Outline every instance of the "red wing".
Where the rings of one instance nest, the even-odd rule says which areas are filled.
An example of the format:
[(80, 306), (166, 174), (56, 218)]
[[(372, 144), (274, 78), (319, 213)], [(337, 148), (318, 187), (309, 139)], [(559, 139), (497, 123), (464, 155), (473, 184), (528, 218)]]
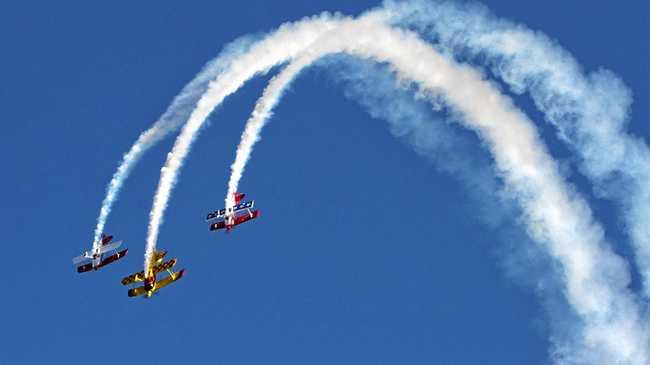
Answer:
[(248, 213), (240, 215), (234, 218), (233, 227), (239, 225), (248, 221), (256, 218), (259, 217), (260, 213), (258, 210), (254, 210), (256, 211), (251, 211), (250, 215)]
[(251, 213), (253, 214), (248, 215), (250, 214), (241, 215), (235, 218), (234, 220), (234, 224), (235, 226), (243, 223), (253, 219), (257, 218), (258, 214), (258, 211), (255, 211)]

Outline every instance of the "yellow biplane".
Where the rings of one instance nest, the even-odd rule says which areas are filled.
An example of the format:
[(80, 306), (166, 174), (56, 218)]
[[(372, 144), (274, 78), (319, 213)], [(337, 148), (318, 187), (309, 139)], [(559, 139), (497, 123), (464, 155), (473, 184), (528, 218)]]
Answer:
[[(175, 266), (177, 262), (176, 257), (163, 263), (163, 259), (167, 252), (168, 251), (154, 251), (151, 262), (146, 275), (144, 271), (139, 272), (128, 276), (122, 279), (121, 282), (124, 286), (139, 282), (144, 282), (144, 285), (139, 287), (129, 289), (128, 294), (129, 297), (133, 297), (143, 295), (148, 298), (152, 296), (158, 290), (178, 280), (183, 276), (185, 269), (183, 269), (177, 272), (172, 272), (171, 268)], [(170, 275), (159, 281), (157, 281), (156, 275), (166, 270)]]

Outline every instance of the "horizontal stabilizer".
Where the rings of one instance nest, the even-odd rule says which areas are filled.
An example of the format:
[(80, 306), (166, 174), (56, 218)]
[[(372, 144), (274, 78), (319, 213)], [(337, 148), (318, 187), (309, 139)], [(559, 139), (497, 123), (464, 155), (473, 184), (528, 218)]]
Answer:
[(234, 194), (234, 198), (235, 204), (239, 204), (243, 198), (247, 195), (244, 193), (235, 192)]
[(167, 250), (155, 250), (152, 256), (151, 262), (152, 264), (161, 263), (163, 258), (167, 254)]
[(122, 285), (128, 285), (136, 282), (140, 282), (144, 281), (145, 277), (144, 271), (139, 271), (141, 272), (135, 273), (133, 274), (123, 278), (121, 281)]
[(101, 239), (100, 241), (101, 245), (105, 245), (109, 243), (113, 238), (113, 235), (108, 235), (102, 234)]

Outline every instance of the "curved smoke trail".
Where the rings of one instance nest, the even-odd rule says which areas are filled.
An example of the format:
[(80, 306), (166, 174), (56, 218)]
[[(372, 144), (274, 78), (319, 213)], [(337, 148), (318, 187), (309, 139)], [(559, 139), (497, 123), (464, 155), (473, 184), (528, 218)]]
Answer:
[(287, 87), (300, 71), (322, 56), (316, 53), (306, 52), (306, 54), (290, 63), (281, 73), (273, 77), (263, 92), (263, 95), (258, 100), (250, 117), (247, 122), (239, 144), (236, 151), (236, 156), (231, 168), (231, 175), (228, 184), (228, 188), (225, 200), (226, 208), (234, 206), (234, 194), (238, 189), (238, 184), (242, 177), (246, 164), (250, 158), (254, 144), (259, 141), (261, 132), (266, 122), (272, 115), (272, 111)]
[[(124, 156), (106, 189), (106, 195), (101, 206), (93, 238), (93, 250), (97, 250), (108, 217), (124, 183), (145, 152), (168, 135), (178, 130), (189, 117), (196, 105), (198, 100), (208, 88), (208, 83), (234, 63), (241, 64), (243, 55), (255, 44), (260, 55), (264, 50), (268, 54), (279, 54), (270, 52), (271, 47), (283, 51), (290, 47), (301, 49), (313, 39), (336, 24), (336, 18), (325, 13), (320, 16), (305, 19), (295, 23), (288, 23), (263, 39), (254, 43), (253, 37), (249, 36), (243, 37), (227, 45), (220, 55), (208, 63), (200, 73), (188, 84), (181, 91), (174, 99), (168, 108), (154, 124), (154, 125), (140, 135), (134, 144)], [(273, 59), (255, 72), (265, 72), (275, 65), (286, 61), (284, 53), (280, 59)], [(294, 35), (296, 39), (288, 39), (288, 34)]]
[(233, 66), (210, 83), (208, 90), (204, 93), (189, 117), (168, 156), (164, 166), (161, 170), (161, 177), (155, 194), (149, 222), (144, 264), (145, 271), (149, 265), (152, 254), (155, 249), (160, 226), (162, 224), (164, 212), (180, 168), (203, 124), (208, 116), (223, 99), (234, 92), (246, 81), (258, 74), (267, 72), (273, 67), (290, 59), (301, 51), (321, 35), (337, 26), (342, 21), (326, 13), (319, 16), (305, 19), (295, 23), (288, 23), (282, 26), (278, 30), (252, 46), (248, 52), (233, 60)]
[[(582, 199), (566, 187), (530, 122), (510, 105), (509, 99), (503, 97), (475, 73), (466, 68), (456, 66), (437, 55), (430, 47), (411, 34), (389, 29), (380, 25), (355, 21), (336, 24), (342, 31), (318, 40), (318, 49), (312, 45), (294, 63), (306, 66), (320, 54), (343, 52), (389, 64), (399, 76), (416, 82), (431, 95), (442, 92), (446, 101), (462, 116), (462, 120), (482, 137), (493, 153), (498, 171), (514, 192), (525, 212), (531, 236), (541, 243), (561, 266), (563, 270), (567, 300), (584, 322), (582, 330), (582, 348), (574, 353), (564, 352), (558, 360), (564, 363), (620, 363), (643, 364), (648, 362), (648, 334), (641, 324), (634, 296), (628, 291), (629, 275), (625, 263), (611, 251), (603, 238), (602, 229), (592, 220), (590, 211)], [(234, 67), (230, 77), (220, 77), (199, 102), (177, 142), (163, 169), (150, 220), (147, 253), (153, 250), (164, 210), (179, 169), (198, 131), (206, 117), (222, 100), (244, 83), (246, 71)], [(249, 71), (250, 77), (259, 72), (256, 63), (251, 60), (253, 71)], [(290, 65), (288, 72), (298, 73), (301, 67)], [(296, 49), (286, 60), (295, 57), (300, 51)], [(276, 101), (265, 103), (272, 108)], [(292, 75), (283, 79), (290, 82)], [(276, 80), (283, 80), (282, 74)], [(349, 39), (351, 33), (355, 38)]]
[(167, 109), (151, 127), (140, 135), (134, 144), (124, 156), (106, 189), (106, 195), (101, 206), (93, 238), (93, 251), (99, 248), (100, 237), (104, 230), (105, 225), (114, 203), (117, 199), (121, 189), (131, 172), (145, 152), (159, 141), (180, 128), (189, 115), (199, 97), (204, 93), (207, 88), (208, 82), (229, 67), (233, 59), (246, 51), (252, 41), (251, 37), (243, 37), (227, 45), (221, 54), (206, 65), (203, 69), (191, 82), (187, 84), (175, 98)]
[(492, 72), (508, 84), (515, 93), (528, 92), (549, 123), (557, 128), (558, 137), (579, 154), (581, 171), (596, 184), (596, 193), (614, 198), (623, 206), (625, 221), (632, 243), (643, 282), (644, 295), (650, 299), (650, 204), (650, 150), (645, 142), (626, 133), (625, 128), (632, 97), (623, 82), (606, 69), (586, 74), (570, 54), (544, 35), (513, 23), (496, 18), (482, 6), (460, 6), (453, 3), (416, 0), (405, 2), (386, 1), (384, 8), (392, 23), (412, 27), (434, 39), (445, 50), (465, 58), (469, 57), (489, 66)]
[[(380, 26), (364, 25), (360, 23), (350, 27), (343, 26), (318, 40), (271, 81), (258, 101), (242, 136), (229, 185), (229, 192), (235, 191), (247, 160), (263, 126), (288, 85), (302, 69), (326, 54), (342, 52), (389, 63), (401, 77), (416, 81), (432, 96), (441, 91), (448, 102), (464, 115), (466, 125), (477, 132), (491, 148), (502, 177), (516, 192), (515, 196), (528, 216), (531, 235), (541, 243), (548, 243), (549, 254), (561, 264), (567, 277), (567, 299), (579, 316), (585, 320), (582, 349), (579, 354), (563, 354), (564, 358), (580, 356), (581, 361), (606, 363), (619, 362), (644, 364), (648, 359), (647, 347), (648, 335), (638, 323), (640, 316), (633, 295), (626, 289), (629, 282), (627, 268), (622, 260), (611, 251), (602, 236), (602, 229), (592, 221), (590, 212), (584, 201), (565, 187), (555, 164), (546, 152), (529, 121), (510, 105), (510, 101), (488, 85), (476, 74), (461, 67), (455, 67), (409, 34), (401, 34)], [(353, 39), (346, 39), (344, 34), (361, 34)]]

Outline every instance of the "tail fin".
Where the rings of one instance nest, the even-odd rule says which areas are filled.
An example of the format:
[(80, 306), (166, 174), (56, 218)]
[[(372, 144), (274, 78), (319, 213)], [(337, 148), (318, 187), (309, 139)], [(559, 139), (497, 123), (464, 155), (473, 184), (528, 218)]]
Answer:
[(244, 198), (246, 194), (245, 193), (241, 193), (237, 192), (234, 195), (235, 205), (239, 204), (243, 198)]
[(113, 238), (113, 236), (111, 235), (102, 234), (101, 237), (101, 245), (105, 245), (109, 243)]

